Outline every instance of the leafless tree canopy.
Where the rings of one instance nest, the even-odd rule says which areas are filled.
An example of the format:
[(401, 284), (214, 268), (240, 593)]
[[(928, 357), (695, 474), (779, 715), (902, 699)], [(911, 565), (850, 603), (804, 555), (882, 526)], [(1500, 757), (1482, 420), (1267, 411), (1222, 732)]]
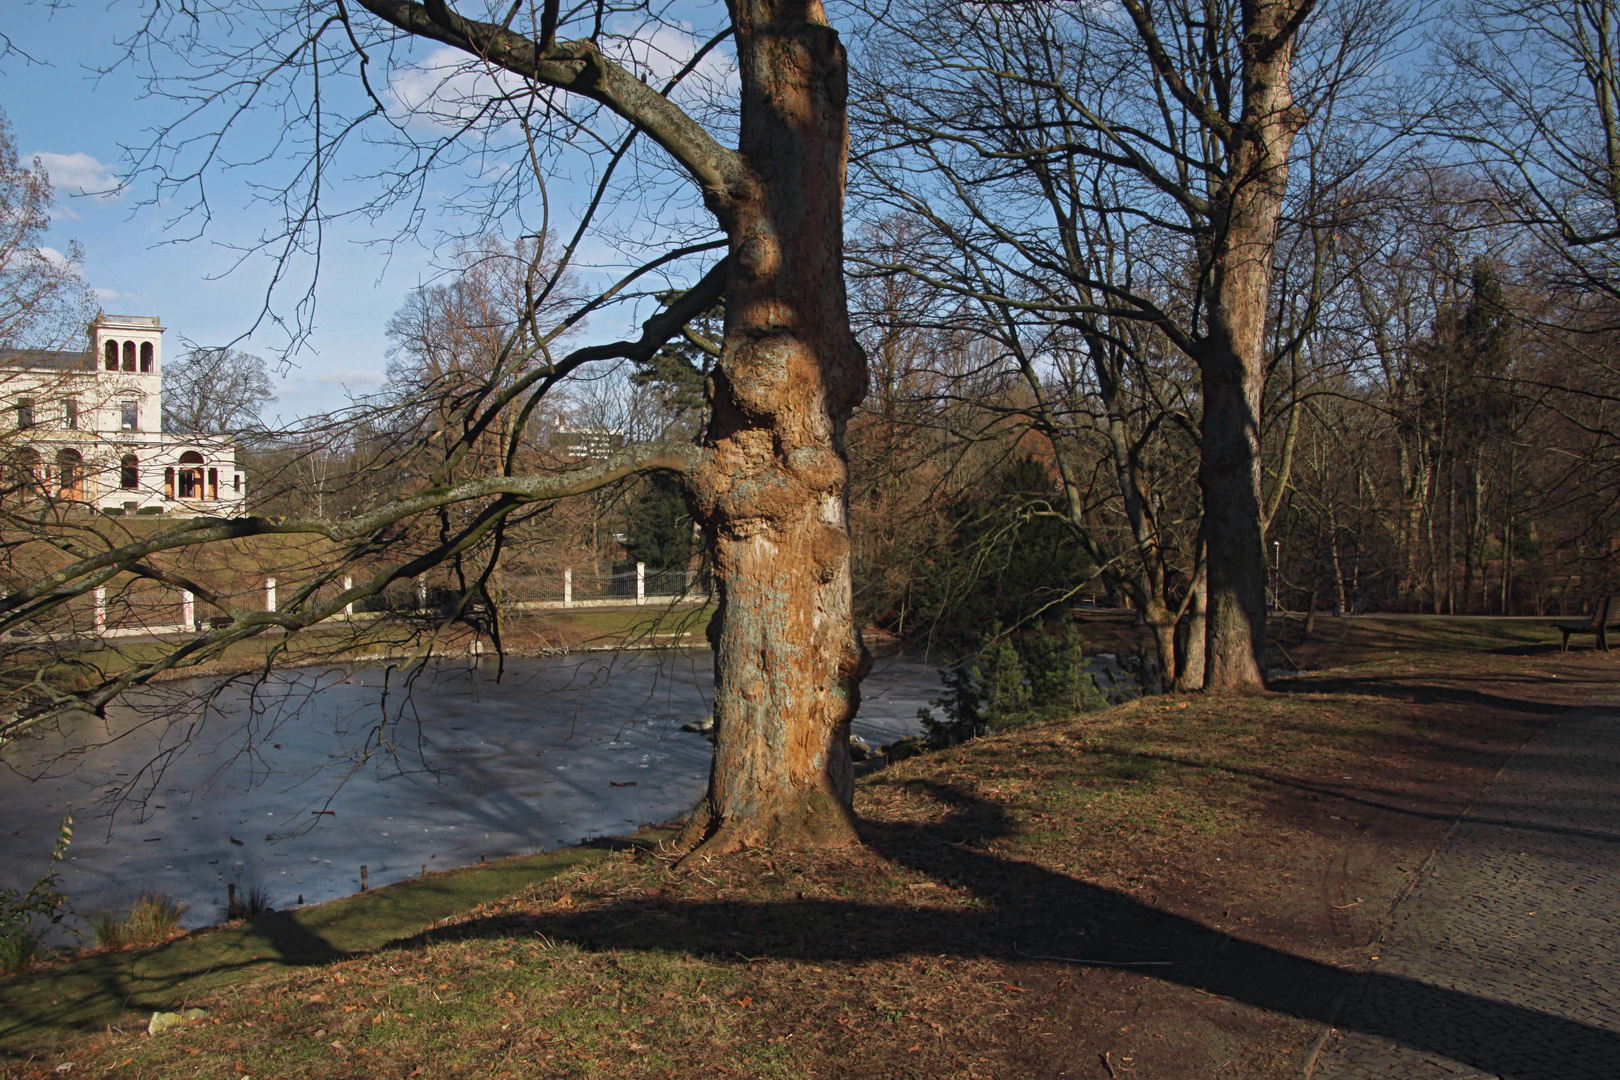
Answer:
[(75, 245), (65, 252), (46, 251), (41, 245), (49, 225), (54, 193), (48, 174), (40, 164), (20, 162), (10, 124), (0, 111), (0, 349), (55, 350), (73, 348), (82, 341), (85, 326), (99, 308), (81, 276), (82, 251)]
[(265, 361), (259, 357), (226, 347), (198, 347), (166, 365), (164, 374), (163, 427), (169, 432), (221, 434), (237, 432), (260, 425), (263, 407), (275, 397)]

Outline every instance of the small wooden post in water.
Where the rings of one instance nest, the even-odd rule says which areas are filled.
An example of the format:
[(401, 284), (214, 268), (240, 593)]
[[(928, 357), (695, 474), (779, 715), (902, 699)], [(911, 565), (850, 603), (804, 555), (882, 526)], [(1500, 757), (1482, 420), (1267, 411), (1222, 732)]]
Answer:
[(227, 919), (233, 919), (239, 916), (240, 911), (236, 895), (236, 887), (235, 883), (227, 883), (228, 892)]
[(368, 873), (366, 864), (360, 865), (360, 887), (361, 891), (367, 891), (368, 887)]

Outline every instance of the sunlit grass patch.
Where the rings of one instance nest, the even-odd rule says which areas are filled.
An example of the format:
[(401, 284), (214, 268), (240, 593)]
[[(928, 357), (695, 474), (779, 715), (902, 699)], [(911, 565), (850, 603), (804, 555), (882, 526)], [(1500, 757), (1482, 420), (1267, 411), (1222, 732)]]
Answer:
[(203, 1024), (128, 1043), (118, 1075), (141, 1077), (204, 1075), (210, 1070), (238, 1070), (238, 1075), (354, 1076), (503, 1075), (561, 1077), (658, 1076), (712, 1058), (746, 1064), (752, 1076), (789, 1078), (807, 1075), (791, 1039), (757, 1034), (770, 1015), (761, 989), (724, 964), (654, 952), (594, 952), (534, 936), (477, 938), (385, 953), (310, 974), (260, 982), (247, 991), (211, 1001), (216, 1010)]

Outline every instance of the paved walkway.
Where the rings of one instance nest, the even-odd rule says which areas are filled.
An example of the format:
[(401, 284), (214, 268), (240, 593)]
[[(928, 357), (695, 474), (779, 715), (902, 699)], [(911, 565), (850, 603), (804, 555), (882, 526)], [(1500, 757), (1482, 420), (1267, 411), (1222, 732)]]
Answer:
[(1620, 708), (1583, 709), (1543, 732), (1516, 756), (1465, 819), (1399, 910), (1377, 965), (1346, 995), (1338, 1023), (1313, 1072), (1313, 1080), (1365, 1080), (1372, 1077), (1462, 1080), (1615, 1080), (1620, 1077)]

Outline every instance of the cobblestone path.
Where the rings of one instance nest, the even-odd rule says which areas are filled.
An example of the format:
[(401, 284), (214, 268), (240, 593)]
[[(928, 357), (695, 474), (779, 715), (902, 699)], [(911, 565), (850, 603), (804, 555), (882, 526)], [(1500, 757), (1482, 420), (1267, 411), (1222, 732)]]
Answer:
[(1312, 1074), (1314, 1080), (1382, 1078), (1544, 1080), (1620, 1079), (1620, 707), (1580, 710), (1542, 733), (1514, 758), (1431, 863), (1411, 895), (1400, 905), (1379, 962), (1346, 993), (1336, 1027)]

